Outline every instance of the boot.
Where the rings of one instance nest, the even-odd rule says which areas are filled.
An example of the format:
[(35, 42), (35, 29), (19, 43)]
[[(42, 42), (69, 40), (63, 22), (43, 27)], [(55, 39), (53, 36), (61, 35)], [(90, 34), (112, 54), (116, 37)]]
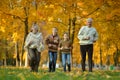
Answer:
[(52, 70), (52, 65), (50, 61), (49, 64), (49, 71), (47, 72), (51, 72)]
[(36, 72), (38, 72), (38, 65), (35, 65), (34, 70)]
[(64, 72), (66, 72), (66, 64), (64, 67)]
[(56, 68), (55, 64), (53, 64), (52, 72), (55, 72), (55, 68)]
[(68, 64), (68, 69), (69, 73), (71, 70), (71, 66), (72, 65)]

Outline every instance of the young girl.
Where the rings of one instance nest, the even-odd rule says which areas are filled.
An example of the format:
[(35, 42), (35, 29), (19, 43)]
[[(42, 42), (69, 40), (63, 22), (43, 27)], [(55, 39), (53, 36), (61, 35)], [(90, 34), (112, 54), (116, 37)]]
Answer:
[(68, 33), (64, 33), (63, 40), (62, 39), (59, 45), (59, 50), (61, 51), (62, 55), (62, 61), (64, 72), (66, 72), (66, 64), (68, 66), (68, 70), (70, 73), (71, 69), (71, 54), (72, 44), (70, 38), (69, 40), (69, 36)]

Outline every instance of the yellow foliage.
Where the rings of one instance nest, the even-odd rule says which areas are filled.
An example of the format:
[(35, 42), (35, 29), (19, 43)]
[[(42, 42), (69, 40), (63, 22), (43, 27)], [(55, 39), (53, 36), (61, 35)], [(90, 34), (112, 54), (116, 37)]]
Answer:
[(32, 15), (36, 17), (37, 16), (35, 11), (34, 13), (33, 11)]
[(19, 37), (17, 32), (14, 32), (12, 36), (13, 40), (13, 42), (16, 42), (18, 38)]
[(83, 2), (79, 2), (76, 4), (80, 7), (83, 7)]
[(16, 57), (17, 57), (15, 53), (14, 52), (13, 58), (16, 59)]
[(54, 5), (52, 4), (50, 4), (49, 8), (54, 8)]
[(6, 23), (6, 20), (4, 19), (1, 20), (3, 21), (1, 22)]
[(4, 34), (5, 33), (5, 29), (2, 25), (0, 28), (0, 32), (1, 30)]
[[(8, 5), (10, 4), (9, 1), (3, 0), (1, 0), (0, 3), (1, 4), (0, 11), (1, 22), (0, 23), (0, 32), (2, 32), (0, 36), (0, 40), (1, 38), (2, 40), (3, 36), (9, 41), (7, 42), (13, 43), (17, 41), (17, 39), (20, 43), (20, 47), (22, 46), (21, 41), (22, 43), (24, 39), (25, 29), (25, 23), (26, 19), (28, 19), (28, 23), (26, 22), (28, 26), (29, 32), (33, 21), (36, 21), (39, 25), (43, 20), (46, 24), (44, 26), (40, 26), (41, 32), (42, 32), (44, 36), (43, 35), (44, 38), (52, 32), (52, 27), (57, 26), (59, 35), (61, 37), (64, 31), (68, 31), (68, 29), (69, 19), (74, 20), (72, 19), (76, 16), (79, 17), (79, 22), (77, 18), (75, 29), (75, 37), (73, 47), (73, 55), (74, 59), (73, 61), (77, 63), (80, 63), (81, 59), (79, 47), (79, 44), (77, 38), (77, 34), (82, 25), (85, 25), (86, 19), (86, 18), (91, 17), (94, 19), (94, 25), (97, 30), (100, 35), (101, 33), (101, 39), (99, 35), (99, 39), (96, 43), (94, 47), (94, 53), (93, 58), (95, 62), (96, 63), (100, 63), (100, 45), (102, 49), (102, 59), (104, 64), (105, 64), (107, 55), (111, 55), (111, 64), (113, 64), (113, 57), (112, 59), (113, 54), (116, 50), (116, 43), (118, 47), (120, 50), (120, 45), (119, 41), (120, 37), (119, 31), (120, 33), (120, 18), (119, 20), (120, 12), (120, 8), (118, 7), (116, 8), (120, 2), (114, 2), (114, 0), (106, 0), (106, 2), (107, 3), (103, 4), (104, 0), (91, 0), (93, 1), (85, 0), (60, 0), (61, 1), (55, 0), (45, 0), (44, 3), (40, 0), (36, 0), (37, 2), (37, 9), (34, 8), (36, 7), (32, 5), (32, 1), (34, 0), (9, 0), (12, 2), (13, 6), (13, 8), (12, 8)], [(29, 8), (28, 9), (25, 14), (25, 8)], [(105, 43), (109, 42), (110, 44), (110, 46), (109, 46)], [(117, 16), (118, 21), (114, 21)], [(77, 7), (74, 6), (75, 3), (77, 3)], [(94, 12), (88, 16), (87, 15), (92, 12)], [(99, 8), (98, 10), (94, 10), (97, 8)], [(9, 46), (12, 47), (13, 45)], [(4, 11), (5, 13), (5, 14), (3, 13)], [(109, 49), (106, 48), (110, 47), (109, 48)], [(47, 55), (46, 53), (45, 57)], [(100, 42), (101, 40), (101, 44)]]
[(53, 21), (53, 17), (48, 17), (48, 21)]
[(82, 13), (85, 17), (88, 13), (86, 11), (83, 11)]

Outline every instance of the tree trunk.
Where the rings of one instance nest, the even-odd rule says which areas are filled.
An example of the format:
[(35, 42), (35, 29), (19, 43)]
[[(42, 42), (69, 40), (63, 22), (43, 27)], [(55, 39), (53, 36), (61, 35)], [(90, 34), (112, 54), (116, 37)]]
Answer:
[(100, 68), (102, 68), (102, 52), (101, 41), (102, 37), (101, 36), (101, 32), (100, 34)]
[[(76, 17), (74, 17), (72, 21), (72, 32), (71, 36), (72, 44), (73, 45), (74, 40), (75, 28)], [(73, 47), (71, 51), (72, 64), (73, 66), (73, 51), (72, 53), (73, 49)]]
[(119, 50), (117, 44), (116, 45), (116, 50), (115, 55), (114, 59), (115, 57), (114, 61), (116, 62), (114, 62), (116, 67), (118, 64), (119, 52)]
[[(26, 39), (28, 33), (28, 18), (27, 17), (24, 23), (25, 24), (25, 34), (24, 34), (24, 40), (22, 45), (21, 66), (23, 62), (23, 55), (24, 55), (24, 44), (25, 44), (25, 39)], [(26, 58), (27, 58), (27, 54), (26, 54)], [(27, 66), (27, 65), (24, 65)], [(25, 60), (27, 60), (25, 59)], [(27, 64), (25, 63), (25, 64)], [(25, 61), (26, 62), (26, 61)]]
[(71, 26), (71, 19), (69, 14), (69, 18), (68, 29), (69, 38), (70, 38)]
[(29, 51), (26, 51), (25, 62), (25, 67), (28, 67), (28, 54), (27, 56), (28, 52)]
[(100, 66), (102, 69), (102, 51), (100, 46)]
[(19, 65), (19, 60), (20, 62), (19, 57), (19, 53), (18, 46), (18, 42), (15, 43), (15, 47), (16, 59), (16, 67), (20, 66)]
[(8, 46), (7, 43), (6, 39), (4, 42), (5, 42), (4, 50), (5, 54), (4, 65), (5, 66), (7, 66), (7, 56), (8, 52), (7, 51), (7, 47), (5, 46)]
[[(23, 64), (23, 60), (24, 50), (24, 46), (25, 42), (28, 32), (28, 7), (25, 7), (24, 9), (26, 16), (24, 23), (25, 26), (24, 39), (22, 46), (22, 50), (21, 59), (21, 66)], [(27, 59), (24, 60), (26, 60), (29, 58), (27, 57), (27, 53), (26, 56)], [(24, 65), (27, 66), (29, 65)], [(26, 61), (24, 61), (26, 62), (28, 61)], [(28, 63), (24, 63), (26, 64)]]

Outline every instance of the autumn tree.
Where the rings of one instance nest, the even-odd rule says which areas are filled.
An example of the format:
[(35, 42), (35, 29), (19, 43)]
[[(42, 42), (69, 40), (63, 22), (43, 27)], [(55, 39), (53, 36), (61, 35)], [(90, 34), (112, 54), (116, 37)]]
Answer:
[[(85, 25), (86, 18), (91, 17), (94, 19), (93, 24), (97, 30), (99, 34), (99, 38), (97, 42), (95, 43), (93, 59), (96, 64), (102, 63), (101, 64), (101, 65), (106, 63), (105, 62), (108, 54), (109, 55), (111, 56), (110, 63), (113, 64), (113, 59), (112, 57), (114, 52), (120, 48), (119, 43), (120, 38), (119, 33), (120, 29), (119, 18), (120, 17), (119, 12), (120, 6), (119, 8), (120, 1), (118, 0), (117, 1), (113, 0), (89, 0), (91, 1), (85, 0), (59, 0), (61, 1), (55, 0), (6, 0), (2, 0), (0, 3), (1, 7), (0, 8), (0, 18), (1, 16), (0, 23), (0, 33), (1, 31), (0, 40), (0, 45), (1, 54), (0, 59), (8, 58), (4, 56), (6, 56), (8, 52), (10, 52), (13, 59), (14, 55), (11, 53), (16, 53), (16, 60), (18, 60), (22, 61), (22, 65), (24, 63), (23, 59), (24, 55), (24, 50), (23, 48), (25, 39), (29, 31), (31, 26), (34, 21), (37, 22), (40, 27), (40, 31), (44, 34), (44, 38), (49, 34), (51, 33), (51, 28), (55, 26), (57, 26), (59, 32), (60, 37), (62, 37), (64, 31), (70, 32), (69, 33), (73, 43), (72, 57), (73, 63), (79, 64), (81, 60), (79, 48), (79, 45), (77, 37), (78, 32), (82, 25)], [(43, 52), (41, 59), (42, 58), (41, 64), (47, 61), (48, 60), (47, 49)]]

